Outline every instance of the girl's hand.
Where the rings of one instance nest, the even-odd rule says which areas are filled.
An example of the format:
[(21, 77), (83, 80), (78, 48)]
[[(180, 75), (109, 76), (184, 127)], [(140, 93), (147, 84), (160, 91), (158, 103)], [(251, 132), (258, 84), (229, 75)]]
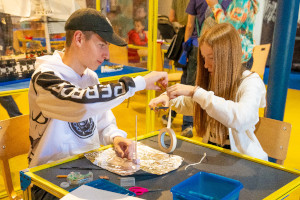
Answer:
[(190, 85), (178, 84), (176, 84), (172, 86), (167, 88), (167, 93), (169, 98), (172, 99), (176, 98), (177, 97), (182, 95), (185, 96), (189, 96), (191, 97), (193, 95), (195, 87)]
[(161, 105), (165, 107), (169, 107), (169, 97), (165, 94), (160, 95), (159, 97), (152, 99), (149, 103), (149, 107), (153, 109), (156, 113), (158, 111), (155, 109), (158, 105), (162, 104)]
[(210, 8), (214, 7), (214, 5), (218, 4), (218, 0), (206, 0), (207, 3)]

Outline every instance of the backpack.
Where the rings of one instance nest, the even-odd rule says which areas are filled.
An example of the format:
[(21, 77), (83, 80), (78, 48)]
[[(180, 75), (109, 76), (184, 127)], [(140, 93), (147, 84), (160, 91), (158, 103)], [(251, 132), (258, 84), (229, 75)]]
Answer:
[(178, 32), (178, 33), (173, 36), (172, 41), (167, 51), (166, 56), (168, 59), (176, 61), (180, 58), (182, 51), (182, 45), (184, 41), (185, 29), (185, 27), (181, 27)]
[(171, 22), (170, 22), (168, 17), (164, 15), (158, 15), (158, 30), (159, 30), (162, 37), (162, 39), (172, 39), (175, 34), (175, 31), (173, 26)]

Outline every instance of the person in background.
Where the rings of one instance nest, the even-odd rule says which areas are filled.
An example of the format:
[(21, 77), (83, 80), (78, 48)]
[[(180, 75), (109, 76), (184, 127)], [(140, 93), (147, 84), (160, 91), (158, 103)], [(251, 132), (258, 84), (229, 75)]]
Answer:
[(211, 144), (230, 149), (236, 152), (267, 160), (268, 156), (263, 150), (254, 133), (256, 123), (259, 121), (259, 108), (266, 107), (266, 90), (264, 84), (258, 74), (251, 72), (243, 67), (241, 63), (242, 51), (239, 34), (235, 28), (229, 23), (217, 24), (203, 33), (199, 41), (199, 47), (196, 86), (177, 84), (167, 88), (167, 92), (150, 101), (149, 105), (152, 109), (160, 104), (171, 107), (179, 113), (194, 116), (195, 127), (198, 135), (203, 138), (202, 142)]
[[(183, 68), (183, 74), (181, 80), (181, 84), (194, 85), (195, 83), (197, 63), (198, 41), (197, 42), (198, 36), (197, 27), (195, 26), (196, 22), (195, 18), (198, 17), (198, 25), (201, 29), (201, 27), (205, 17), (205, 13), (207, 6), (204, 0), (190, 0), (187, 5), (185, 10), (187, 17), (187, 22), (185, 32), (183, 48), (187, 51), (187, 62), (185, 68)], [(190, 116), (183, 116), (183, 122), (182, 131), (181, 135), (188, 137), (193, 137), (193, 118)], [(192, 42), (187, 42), (189, 40)]]
[(148, 22), (147, 11), (146, 6), (142, 3), (143, 4), (139, 4), (135, 10), (135, 13), (133, 17), (135, 19), (139, 19), (143, 21), (144, 23), (144, 29), (147, 33), (148, 29)]
[[(130, 14), (129, 15), (130, 9), (130, 7), (129, 6), (119, 5), (113, 8), (107, 14), (108, 19), (109, 19), (112, 24), (114, 31), (120, 36), (124, 39), (127, 39), (127, 33), (133, 28), (132, 9)], [(122, 9), (122, 13), (121, 11)]]
[[(216, 0), (206, 0), (207, 3), (211, 10), (213, 14), (214, 18), (218, 24), (226, 22), (231, 23), (237, 30), (241, 39), (242, 47), (242, 62), (245, 67), (250, 70), (253, 64), (253, 56), (252, 58), (254, 45), (253, 36), (253, 30), (254, 26), (255, 16), (258, 12), (259, 4), (257, 0), (224, 0), (221, 4)], [(227, 9), (224, 9), (224, 6), (228, 6)]]
[[(111, 110), (128, 98), (132, 96), (138, 91), (145, 89), (151, 89), (160, 90), (159, 86), (155, 85), (156, 81), (161, 86), (166, 87), (168, 83), (166, 72), (151, 72), (143, 77), (139, 76), (135, 78), (125, 77), (120, 78), (119, 82), (105, 85), (101, 85), (97, 75), (94, 71), (106, 60), (109, 59), (109, 43), (119, 46), (127, 46), (126, 42), (113, 32), (113, 28), (107, 18), (98, 11), (92, 8), (78, 9), (69, 17), (65, 24), (66, 36), (66, 41), (65, 52), (55, 51), (54, 54), (37, 58), (36, 65), (36, 70), (32, 76), (28, 92), (30, 116), (30, 134), (31, 148), (28, 156), (29, 166), (32, 167), (65, 158), (69, 156), (86, 152), (98, 148), (102, 145), (114, 144), (113, 145), (117, 155), (123, 158), (131, 159), (134, 147), (134, 145), (131, 140), (126, 138), (127, 134), (116, 126), (116, 120)], [(36, 199), (56, 199), (50, 194), (37, 187), (32, 188), (32, 196)]]
[[(169, 20), (172, 22), (177, 22), (179, 23), (181, 27), (185, 29), (185, 27), (187, 23), (188, 16), (185, 10), (188, 6), (189, 0), (172, 0), (172, 5), (169, 16)], [(193, 118), (190, 116), (185, 116), (184, 114), (183, 118), (181, 135), (187, 137), (193, 137), (193, 131), (192, 133), (193, 127)], [(183, 73), (181, 77), (181, 84), (188, 84), (189, 80), (187, 79), (190, 78), (186, 75), (188, 75), (187, 67), (179, 64), (180, 63), (176, 62), (173, 64), (177, 67), (182, 68)], [(162, 121), (164, 125), (167, 125), (168, 118), (167, 114), (162, 116)], [(171, 121), (173, 121), (177, 114), (173, 109), (171, 112)]]
[[(131, 44), (139, 46), (146, 46), (148, 42), (147, 36), (144, 30), (143, 20), (141, 19), (135, 19), (134, 22), (134, 29), (130, 30), (128, 33), (128, 44)], [(128, 61), (132, 63), (135, 63), (140, 62), (140, 57), (144, 57), (148, 54), (142, 51), (138, 51), (137, 49), (128, 48)]]
[(177, 22), (181, 25), (179, 26), (186, 26), (187, 22), (187, 15), (185, 11), (186, 8), (189, 2), (188, 0), (173, 0), (172, 3), (171, 9), (169, 14), (169, 18), (170, 22)]

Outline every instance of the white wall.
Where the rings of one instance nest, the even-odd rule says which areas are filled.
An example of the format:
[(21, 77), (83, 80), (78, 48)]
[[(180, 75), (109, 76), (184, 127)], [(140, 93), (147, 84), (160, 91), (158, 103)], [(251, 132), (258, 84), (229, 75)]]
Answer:
[(261, 40), (262, 27), (263, 21), (263, 16), (265, 4), (265, 0), (258, 0), (259, 4), (259, 11), (256, 16), (254, 26), (253, 35), (254, 41), (256, 45), (259, 45)]

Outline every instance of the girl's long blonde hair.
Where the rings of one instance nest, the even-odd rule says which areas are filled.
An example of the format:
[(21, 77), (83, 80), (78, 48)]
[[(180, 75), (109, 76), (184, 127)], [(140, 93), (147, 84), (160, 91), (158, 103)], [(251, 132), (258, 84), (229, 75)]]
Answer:
[[(197, 72), (196, 85), (208, 91), (213, 91), (215, 95), (223, 98), (226, 100), (232, 100), (234, 101), (237, 89), (241, 80), (242, 72), (241, 58), (242, 56), (241, 40), (237, 31), (230, 23), (223, 23), (222, 24), (218, 24), (207, 30), (201, 37), (199, 41), (198, 61)], [(203, 137), (209, 124), (213, 126), (217, 137), (219, 137), (222, 145), (223, 145), (228, 134), (228, 129), (224, 125), (207, 115), (206, 111), (202, 109), (197, 102), (194, 106), (195, 110), (194, 119), (196, 131), (199, 136)], [(200, 48), (204, 43), (210, 46), (213, 51), (214, 67), (214, 71), (211, 75), (204, 67), (205, 60), (201, 54)]]

